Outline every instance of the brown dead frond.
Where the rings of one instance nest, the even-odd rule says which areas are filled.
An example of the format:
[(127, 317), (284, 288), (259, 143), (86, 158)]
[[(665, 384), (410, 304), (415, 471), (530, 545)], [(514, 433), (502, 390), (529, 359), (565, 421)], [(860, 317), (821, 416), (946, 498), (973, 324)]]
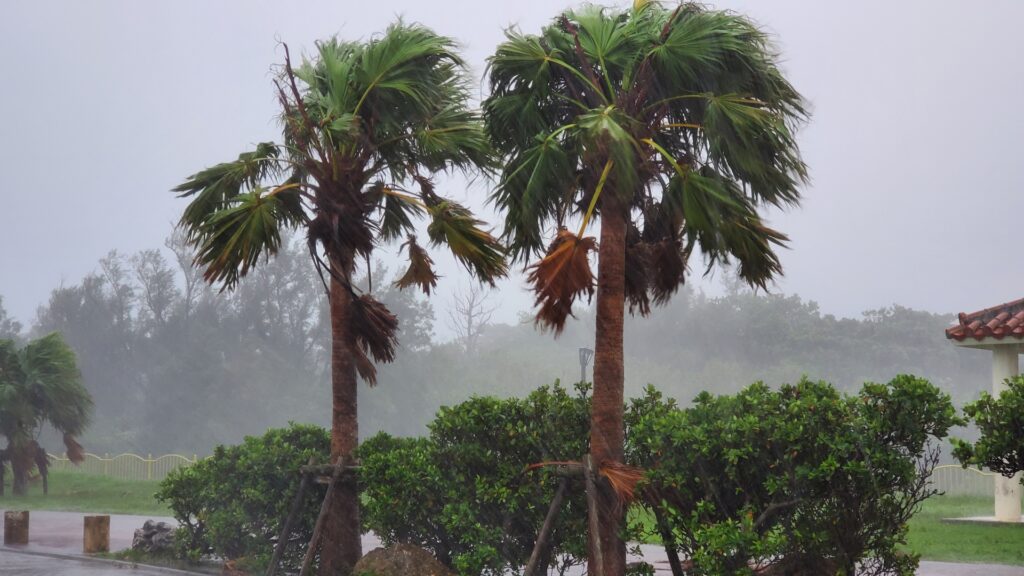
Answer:
[(637, 485), (645, 477), (645, 471), (622, 463), (613, 461), (602, 464), (599, 471), (601, 475), (607, 478), (612, 489), (615, 494), (620, 505), (627, 505), (634, 501), (636, 494)]
[(582, 466), (582, 463), (577, 461), (546, 461), (538, 463), (532, 464), (527, 466), (525, 470), (528, 471), (544, 467), (553, 466)]
[(436, 288), (438, 277), (433, 269), (433, 262), (424, 248), (418, 245), (416, 236), (410, 234), (407, 241), (402, 244), (402, 248), (407, 248), (409, 257), (409, 266), (403, 276), (396, 281), (395, 285), (401, 289), (414, 285), (418, 285), (426, 295), (430, 295), (431, 289)]
[(75, 464), (79, 464), (84, 461), (84, 450), (82, 446), (73, 435), (65, 433), (63, 436), (63, 441), (66, 448), (66, 454), (69, 460)]
[(649, 264), (651, 272), (651, 291), (656, 304), (663, 305), (675, 294), (679, 287), (684, 283), (689, 252), (683, 250), (678, 241), (669, 238), (650, 244), (649, 257)]
[(650, 299), (648, 294), (650, 282), (649, 273), (649, 245), (638, 240), (631, 242), (627, 237), (627, 242), (625, 262), (625, 294), (631, 315), (638, 313), (646, 318), (650, 312)]
[(371, 386), (376, 384), (376, 372), (370, 360), (370, 356), (376, 362), (393, 362), (398, 341), (397, 339), (398, 323), (397, 317), (387, 309), (385, 305), (366, 293), (352, 300), (352, 310), (351, 327), (356, 345), (353, 351), (358, 372)]
[(557, 335), (562, 331), (566, 320), (572, 313), (572, 306), (576, 298), (585, 293), (590, 297), (594, 292), (595, 279), (589, 263), (589, 253), (597, 248), (596, 238), (590, 237), (582, 238), (562, 228), (548, 249), (546, 256), (539, 262), (531, 267), (527, 280), (533, 287), (536, 297), (535, 303), (539, 308), (536, 315), (536, 323), (546, 329), (551, 328)]

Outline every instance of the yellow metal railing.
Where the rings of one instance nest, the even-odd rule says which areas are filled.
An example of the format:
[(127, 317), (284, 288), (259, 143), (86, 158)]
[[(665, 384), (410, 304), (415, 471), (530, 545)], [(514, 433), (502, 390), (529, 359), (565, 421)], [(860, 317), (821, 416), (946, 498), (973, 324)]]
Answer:
[[(84, 462), (76, 466), (63, 456), (50, 455), (52, 470), (64, 470), (103, 475), (128, 480), (162, 480), (173, 470), (196, 463), (198, 459), (195, 454), (191, 457), (175, 454), (162, 455), (154, 458), (150, 454), (145, 457), (130, 453), (119, 454), (115, 456), (86, 453)], [(991, 496), (994, 492), (994, 480), (996, 473), (984, 471), (974, 468), (963, 468), (959, 465), (951, 464), (938, 466), (933, 470), (930, 480), (934, 488), (951, 495)]]
[(102, 456), (86, 452), (84, 461), (77, 465), (69, 461), (65, 456), (49, 455), (51, 460), (50, 470), (63, 470), (102, 475), (129, 480), (162, 480), (172, 471), (180, 467), (195, 464), (198, 459), (195, 454), (191, 457), (175, 454), (162, 455), (155, 458), (150, 454), (145, 457), (130, 453), (124, 453), (111, 457), (108, 453)]
[(932, 487), (949, 495), (980, 496), (994, 496), (994, 480), (998, 473), (979, 470), (975, 468), (964, 468), (959, 465), (952, 464), (937, 466), (933, 471), (930, 479)]

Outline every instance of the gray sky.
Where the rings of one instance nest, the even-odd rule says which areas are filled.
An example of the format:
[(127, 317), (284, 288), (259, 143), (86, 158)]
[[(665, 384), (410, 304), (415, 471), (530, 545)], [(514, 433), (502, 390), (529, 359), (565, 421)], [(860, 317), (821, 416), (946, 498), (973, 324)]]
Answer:
[[(276, 138), (276, 106), (268, 68), (282, 59), (278, 38), (299, 51), (332, 34), (359, 39), (382, 29), (399, 14), (461, 40), (477, 77), (506, 26), (515, 23), (532, 33), (556, 14), (563, 2), (533, 0), (464, 2), (382, 1), (374, 2), (164, 1), (77, 1), (9, 0), (0, 5), (0, 135), (0, 199), (0, 293), (8, 310), (26, 323), (56, 285), (77, 282), (112, 247), (127, 253), (160, 246), (186, 203), (167, 191), (197, 169), (234, 157), (255, 142)], [(787, 273), (775, 289), (817, 300), (825, 311), (845, 316), (895, 303), (934, 311), (969, 311), (1024, 296), (1018, 233), (1024, 208), (1024, 177), (1018, 160), (1024, 128), (1024, 109), (1016, 100), (1024, 91), (1020, 22), (1024, 19), (1024, 2), (819, 2), (731, 0), (713, 4), (749, 14), (775, 35), (790, 79), (813, 104), (814, 117), (799, 139), (813, 178), (801, 209), (769, 216), (772, 224), (792, 236), (791, 249), (781, 255)], [(520, 277), (502, 284), (502, 321), (531, 304)], [(454, 181), (447, 192), (479, 208), (486, 190), (482, 185), (466, 191)], [(447, 290), (469, 280), (445, 263)]]

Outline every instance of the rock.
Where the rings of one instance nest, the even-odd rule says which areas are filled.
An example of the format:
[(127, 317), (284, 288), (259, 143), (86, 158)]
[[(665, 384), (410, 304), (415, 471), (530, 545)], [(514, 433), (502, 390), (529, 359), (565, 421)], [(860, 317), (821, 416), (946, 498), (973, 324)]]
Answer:
[(175, 528), (171, 525), (165, 522), (156, 522), (147, 519), (142, 528), (134, 530), (132, 549), (136, 550), (140, 550), (151, 553), (169, 550), (173, 547)]
[(432, 554), (421, 548), (412, 545), (399, 543), (386, 548), (377, 548), (367, 554), (357, 562), (353, 570), (353, 576), (456, 576), (453, 572), (437, 560)]

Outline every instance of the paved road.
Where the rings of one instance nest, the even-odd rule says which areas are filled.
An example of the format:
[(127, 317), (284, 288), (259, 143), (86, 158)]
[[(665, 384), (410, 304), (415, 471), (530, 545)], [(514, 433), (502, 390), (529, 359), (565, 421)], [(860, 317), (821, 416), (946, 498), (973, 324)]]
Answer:
[(0, 548), (0, 575), (35, 576), (106, 576), (110, 575), (127, 576), (166, 576), (168, 572), (161, 570), (149, 570), (141, 568), (132, 568), (91, 561), (81, 560), (61, 559), (24, 553), (10, 552)]
[[(48, 556), (54, 554), (68, 556), (81, 555), (83, 523), (83, 513), (32, 511), (30, 517), (30, 545), (16, 549), (0, 546), (0, 575), (40, 576), (45, 575), (92, 576), (109, 575), (138, 576), (152, 576), (169, 573), (162, 570), (132, 569), (126, 566)], [(1024, 576), (1024, 567), (993, 565), (922, 562), (917, 576)], [(121, 515), (111, 515), (110, 549), (118, 550), (130, 547), (134, 529), (139, 528), (149, 517)], [(669, 573), (663, 549), (657, 546), (641, 546), (644, 559), (657, 567), (659, 576)], [(364, 536), (363, 547), (365, 553), (380, 545), (374, 536)], [(173, 519), (155, 517), (156, 520), (173, 522)]]

